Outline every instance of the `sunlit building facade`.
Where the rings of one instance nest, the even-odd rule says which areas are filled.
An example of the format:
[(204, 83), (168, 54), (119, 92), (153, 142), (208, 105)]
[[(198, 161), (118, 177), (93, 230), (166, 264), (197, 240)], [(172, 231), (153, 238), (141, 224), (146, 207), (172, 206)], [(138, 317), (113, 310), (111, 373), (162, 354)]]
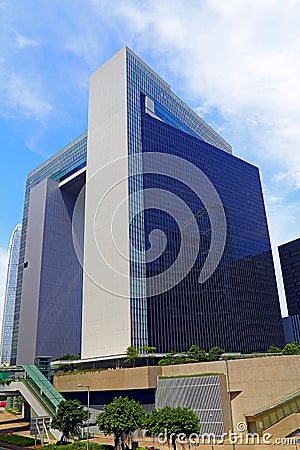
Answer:
[(285, 292), (288, 311), (289, 315), (295, 315), (300, 314), (300, 238), (299, 238), (286, 243), (279, 246), (279, 252), (280, 260)]
[(9, 247), (8, 263), (6, 277), (4, 296), (4, 305), (3, 310), (2, 325), (0, 353), (0, 363), (10, 363), (11, 358), (12, 340), (14, 316), (15, 300), (17, 283), (17, 279), (19, 256), (21, 233), (21, 226), (19, 223), (15, 228), (12, 234)]
[[(154, 346), (158, 352), (184, 351), (194, 343), (205, 349), (218, 345), (228, 351), (252, 352), (266, 350), (271, 344), (281, 346), (284, 340), (274, 268), (259, 172), (256, 167), (232, 155), (231, 146), (190, 108), (172, 92), (171, 87), (130, 50), (125, 47), (91, 75), (89, 99), (88, 132), (30, 174), (27, 181), (20, 260), (14, 334), (17, 361), (47, 354), (56, 357), (59, 343), (71, 333), (72, 322), (63, 306), (67, 304), (80, 312), (73, 323), (73, 330), (80, 325), (81, 350), (84, 359), (123, 355), (128, 346)], [(25, 340), (29, 322), (28, 310), (37, 322), (36, 330)], [(36, 213), (39, 204), (43, 205), (39, 220), (46, 225), (39, 229)], [(79, 154), (75, 148), (79, 142), (83, 143)], [(69, 271), (71, 267), (76, 279), (76, 284)], [(42, 347), (41, 340), (50, 345)], [(32, 285), (39, 287), (32, 293)]]
[(129, 345), (141, 346), (148, 345), (156, 347), (158, 352), (185, 351), (194, 343), (205, 349), (218, 345), (228, 351), (252, 352), (265, 350), (273, 343), (284, 344), (283, 330), (267, 222), (258, 168), (232, 155), (231, 146), (173, 93), (169, 85), (128, 49), (123, 49), (91, 76), (90, 82), (85, 229), (84, 252), (82, 353), (86, 359), (102, 355), (122, 354)]
[[(72, 208), (77, 196), (85, 181), (85, 171), (73, 182), (72, 175), (86, 166), (87, 134), (83, 134), (28, 174), (26, 182), (19, 261), (14, 317), (11, 364), (33, 363), (35, 356), (50, 356), (54, 358), (67, 353), (79, 354), (81, 345), (82, 278), (82, 271), (75, 254), (72, 241), (71, 218)], [(70, 185), (65, 182), (71, 177)]]
[(284, 325), (286, 342), (289, 343), (293, 341), (296, 341), (300, 343), (300, 238), (299, 238), (281, 245), (278, 247), (285, 292), (287, 305), (289, 316), (283, 320)]

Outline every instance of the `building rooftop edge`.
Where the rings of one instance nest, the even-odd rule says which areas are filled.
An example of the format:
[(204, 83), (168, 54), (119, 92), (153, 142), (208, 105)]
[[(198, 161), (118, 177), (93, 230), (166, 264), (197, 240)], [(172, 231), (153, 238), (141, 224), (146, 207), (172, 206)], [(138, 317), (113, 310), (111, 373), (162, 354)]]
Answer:
[(51, 161), (59, 156), (65, 152), (73, 146), (78, 142), (79, 142), (87, 137), (87, 131), (86, 131), (82, 133), (77, 137), (64, 146), (64, 147), (56, 152), (44, 161), (34, 169), (27, 174), (27, 178), (31, 177), (33, 175), (40, 170), (45, 166)]
[(171, 85), (164, 80), (158, 73), (147, 64), (137, 55), (132, 51), (129, 47), (125, 46), (126, 52), (129, 53), (141, 64), (151, 73), (163, 83), (167, 88), (171, 90)]
[(297, 241), (299, 241), (300, 243), (300, 237), (297, 238), (293, 239), (291, 239), (291, 240), (279, 245), (278, 244), (278, 248), (279, 248), (290, 245), (291, 244)]

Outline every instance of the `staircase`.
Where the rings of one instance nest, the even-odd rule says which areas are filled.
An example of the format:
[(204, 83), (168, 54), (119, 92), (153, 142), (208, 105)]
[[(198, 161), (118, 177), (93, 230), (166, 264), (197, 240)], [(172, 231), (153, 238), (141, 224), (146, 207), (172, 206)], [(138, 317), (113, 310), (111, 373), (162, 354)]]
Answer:
[[(55, 413), (58, 406), (61, 401), (65, 401), (63, 397), (43, 375), (35, 365), (23, 365), (22, 367), (24, 371), (24, 378), (20, 378), (5, 385), (0, 385), (0, 394), (5, 395), (20, 393), (33, 410), (38, 417), (49, 416), (51, 419)], [(58, 440), (62, 434), (59, 431), (50, 429), (50, 431), (54, 438)]]
[(44, 409), (48, 410), (48, 415), (53, 416), (60, 402), (64, 400), (63, 396), (58, 392), (39, 370), (36, 366), (32, 365), (21, 365), (25, 373), (25, 377), (23, 380), (23, 382), (27, 387), (39, 400), (43, 405)]

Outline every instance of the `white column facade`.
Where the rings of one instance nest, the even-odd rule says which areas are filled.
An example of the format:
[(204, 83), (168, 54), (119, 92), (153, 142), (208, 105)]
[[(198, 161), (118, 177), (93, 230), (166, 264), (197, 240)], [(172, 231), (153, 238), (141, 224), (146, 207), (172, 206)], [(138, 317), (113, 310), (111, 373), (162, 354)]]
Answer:
[[(82, 358), (89, 358), (105, 355), (123, 354), (125, 350), (131, 343), (130, 310), (129, 238), (128, 223), (128, 175), (127, 100), (126, 59), (126, 49), (124, 48), (92, 75), (90, 81), (88, 132), (88, 146), (86, 194), (83, 297)], [(118, 214), (113, 226), (113, 232), (118, 238), (118, 248), (122, 247), (122, 252), (117, 251), (112, 235), (112, 227), (113, 213), (118, 210)], [(123, 275), (116, 284), (114, 273)], [(116, 185), (112, 186), (113, 180), (119, 180)]]
[(28, 229), (26, 242), (25, 261), (27, 267), (23, 270), (22, 301), (20, 313), (20, 320), (18, 346), (17, 365), (26, 364), (33, 364), (36, 353), (36, 343), (38, 323), (38, 315), (40, 291), (40, 286), (43, 248), (45, 213), (45, 208), (47, 193), (47, 180), (44, 180), (32, 189), (30, 195), (30, 201), (28, 219)]

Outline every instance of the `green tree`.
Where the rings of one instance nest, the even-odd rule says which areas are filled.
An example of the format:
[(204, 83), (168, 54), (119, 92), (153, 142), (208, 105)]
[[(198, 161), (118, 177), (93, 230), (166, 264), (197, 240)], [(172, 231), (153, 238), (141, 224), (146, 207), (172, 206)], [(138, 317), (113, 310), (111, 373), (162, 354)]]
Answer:
[(61, 443), (68, 441), (69, 435), (74, 435), (78, 433), (80, 425), (88, 418), (88, 413), (84, 409), (83, 405), (77, 400), (66, 400), (60, 402), (57, 409), (56, 413), (53, 417), (51, 423), (51, 427), (62, 432)]
[[(208, 357), (205, 350), (199, 349), (201, 348), (197, 345), (192, 345), (186, 353), (189, 358), (190, 358), (196, 362), (208, 361)], [(190, 361), (188, 362), (192, 362), (194, 361)]]
[(139, 354), (139, 353), (138, 349), (134, 346), (129, 346), (126, 351), (126, 355), (127, 357), (125, 360), (125, 362), (129, 362), (131, 363), (131, 367), (133, 367), (135, 366), (135, 362)]
[[(78, 370), (82, 367), (81, 366), (80, 364), (62, 364), (58, 366), (57, 366), (55, 370), (55, 372), (65, 372), (74, 371), (75, 369)], [(61, 356), (57, 358), (57, 360), (64, 361), (73, 361), (81, 358), (80, 352), (78, 355), (68, 354), (70, 353), (62, 355)]]
[(208, 356), (208, 360), (211, 361), (218, 361), (221, 357), (222, 355), (225, 351), (219, 347), (217, 345), (216, 347), (212, 347), (209, 351)]
[(200, 421), (197, 415), (191, 410), (187, 408), (180, 408), (182, 407), (173, 408), (168, 405), (162, 408), (153, 410), (148, 414), (145, 425), (147, 432), (146, 431), (147, 436), (156, 437), (163, 434), (172, 444), (174, 450), (176, 450), (176, 441), (179, 435), (183, 434), (187, 437), (193, 433), (200, 433)]
[(282, 350), (280, 348), (273, 345), (271, 345), (269, 349), (268, 348), (267, 353), (282, 353)]
[(147, 362), (147, 367), (149, 364), (149, 358), (154, 358), (154, 353), (156, 349), (156, 347), (151, 346), (147, 346), (145, 345), (139, 348), (139, 349), (144, 355), (141, 356), (141, 358), (146, 358)]
[(67, 353), (67, 354), (62, 355), (58, 358), (56, 359), (59, 360), (76, 360), (81, 358), (81, 355), (80, 354), (76, 355), (71, 354)]
[(283, 349), (282, 352), (283, 355), (295, 355), (300, 354), (300, 344), (299, 346), (298, 342), (294, 341), (294, 342), (287, 344), (286, 345)]
[(160, 359), (158, 363), (159, 366), (170, 365), (185, 364), (187, 361), (188, 363), (187, 358), (185, 355), (181, 355), (175, 352), (171, 352), (167, 354)]
[(105, 406), (103, 411), (98, 414), (96, 418), (96, 422), (100, 430), (106, 435), (114, 435), (115, 450), (121, 447), (124, 448), (124, 441), (123, 436), (127, 436), (131, 433), (144, 426), (146, 414), (141, 405), (137, 402), (126, 397), (119, 396), (113, 399), (111, 403)]

